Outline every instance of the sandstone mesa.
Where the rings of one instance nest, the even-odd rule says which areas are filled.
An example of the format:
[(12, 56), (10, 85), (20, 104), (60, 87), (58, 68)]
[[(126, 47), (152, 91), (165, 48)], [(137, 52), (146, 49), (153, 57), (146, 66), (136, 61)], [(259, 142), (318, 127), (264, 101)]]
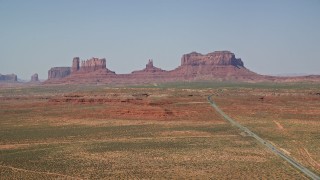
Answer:
[[(73, 58), (71, 67), (53, 67), (48, 72), (48, 78), (43, 84), (80, 84), (87, 83), (92, 84), (96, 83), (117, 84), (130, 84), (153, 83), (173, 82), (182, 81), (227, 81), (258, 82), (300, 82), (304, 81), (311, 82), (320, 82), (320, 75), (314, 75), (294, 77), (282, 77), (261, 75), (251, 71), (245, 67), (244, 63), (240, 58), (236, 58), (234, 53), (227, 51), (217, 51), (206, 54), (203, 54), (195, 52), (184, 54), (181, 59), (181, 65), (172, 70), (164, 70), (154, 66), (152, 59), (149, 59), (144, 69), (140, 70), (135, 70), (128, 74), (118, 74), (107, 68), (106, 58), (93, 58), (85, 60), (80, 60), (79, 56)], [(17, 82), (17, 77), (15, 74), (5, 75), (0, 75), (0, 82)], [(39, 82), (38, 74), (34, 74), (31, 78), (31, 83)]]
[(164, 70), (153, 65), (153, 60), (149, 59), (144, 69), (134, 71), (129, 74), (117, 74), (113, 71), (109, 70), (106, 65), (106, 59), (93, 58), (80, 61), (79, 57), (73, 58), (72, 67), (55, 67), (50, 69), (48, 73), (48, 80), (44, 83), (114, 83), (142, 83), (165, 82), (183, 81), (204, 80), (248, 80), (259, 75), (247, 69), (241, 59), (235, 57), (235, 55), (229, 51), (216, 51), (205, 55), (195, 52), (190, 53), (182, 56), (180, 66), (173, 70)]
[(249, 70), (245, 67), (243, 62), (240, 58), (236, 58), (234, 53), (227, 51), (217, 51), (206, 54), (201, 54), (196, 52), (192, 52), (188, 54), (184, 54), (181, 59), (181, 65), (173, 70), (164, 70), (153, 65), (153, 60), (149, 59), (144, 69), (134, 71), (129, 74), (117, 74), (113, 71), (109, 70), (106, 65), (106, 59), (93, 58), (80, 61), (80, 57), (75, 57), (72, 62), (72, 67), (59, 67), (51, 68), (48, 73), (48, 79), (44, 84), (75, 83), (98, 83), (121, 84), (159, 83), (166, 82), (189, 81), (200, 81), (204, 80), (225, 81), (263, 82), (265, 81), (274, 82), (297, 82), (301, 81), (320, 82), (320, 76), (283, 77), (267, 76), (258, 74)]
[(17, 75), (13, 74), (4, 75), (0, 74), (0, 82), (17, 82)]

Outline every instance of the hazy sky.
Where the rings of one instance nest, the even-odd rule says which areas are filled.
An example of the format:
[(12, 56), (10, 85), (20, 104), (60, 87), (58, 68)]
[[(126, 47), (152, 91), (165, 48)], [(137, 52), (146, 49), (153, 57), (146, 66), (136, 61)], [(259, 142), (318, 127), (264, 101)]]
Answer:
[(154, 59), (154, 65), (163, 69), (170, 70), (180, 65), (180, 59), (183, 54), (195, 51), (205, 54), (217, 50), (229, 50), (244, 61), (246, 67), (256, 72), (263, 74), (296, 73), (313, 73), (320, 74), (320, 0), (220, 0), (222, 1), (208, 0), (49, 0), (0, 0), (0, 74), (16, 73), (20, 79), (29, 79), (33, 73), (38, 73), (41, 79), (47, 79), (47, 72), (51, 67), (70, 66), (73, 57), (78, 56), (82, 59), (87, 59), (92, 57), (107, 58), (107, 68), (120, 73), (125, 73), (144, 68), (149, 58)]

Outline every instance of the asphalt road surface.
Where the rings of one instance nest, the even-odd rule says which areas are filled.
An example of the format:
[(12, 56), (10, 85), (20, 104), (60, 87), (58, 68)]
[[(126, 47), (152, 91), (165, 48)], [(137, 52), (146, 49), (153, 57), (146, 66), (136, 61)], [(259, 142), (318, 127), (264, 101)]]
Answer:
[(233, 125), (239, 128), (239, 129), (243, 131), (250, 136), (254, 138), (259, 142), (265, 146), (275, 154), (279, 156), (285, 160), (293, 166), (302, 172), (307, 176), (312, 179), (316, 180), (320, 180), (320, 177), (303, 166), (298, 162), (287, 155), (274, 146), (270, 143), (266, 141), (257, 135), (247, 128), (243, 126), (236, 121), (231, 118), (224, 113), (216, 104), (212, 99), (212, 96), (214, 95), (210, 95), (209, 97), (208, 95), (208, 100), (211, 105), (222, 117)]

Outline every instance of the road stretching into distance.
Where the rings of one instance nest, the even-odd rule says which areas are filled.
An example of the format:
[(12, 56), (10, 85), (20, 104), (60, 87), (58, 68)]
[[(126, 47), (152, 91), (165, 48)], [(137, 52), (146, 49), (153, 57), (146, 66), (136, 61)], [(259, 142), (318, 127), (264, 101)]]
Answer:
[(316, 180), (320, 180), (320, 177), (302, 165), (298, 162), (287, 155), (278, 149), (273, 145), (260, 137), (247, 128), (243, 126), (236, 121), (231, 118), (222, 111), (212, 99), (212, 96), (214, 95), (210, 95), (209, 97), (208, 95), (208, 100), (211, 105), (222, 117), (233, 125), (237, 127), (241, 130), (243, 131), (250, 136), (254, 138), (259, 142), (265, 146), (275, 154), (287, 161), (289, 163), (296, 168), (302, 172), (307, 176), (312, 179)]

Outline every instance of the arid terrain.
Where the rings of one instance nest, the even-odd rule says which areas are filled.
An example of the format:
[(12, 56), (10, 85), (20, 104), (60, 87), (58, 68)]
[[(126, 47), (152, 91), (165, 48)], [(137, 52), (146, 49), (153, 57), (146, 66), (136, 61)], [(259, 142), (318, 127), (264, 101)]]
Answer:
[(207, 179), (308, 179), (305, 175), (271, 152), (255, 140), (227, 122), (211, 107), (207, 100), (208, 95), (215, 94), (213, 98), (222, 110), (231, 117), (283, 151), (317, 174), (320, 175), (320, 85), (299, 83), (292, 84), (204, 82), (195, 83), (173, 83), (125, 87), (112, 87), (105, 85), (40, 85), (16, 87), (1, 87), (0, 95), (0, 179), (102, 179)]

